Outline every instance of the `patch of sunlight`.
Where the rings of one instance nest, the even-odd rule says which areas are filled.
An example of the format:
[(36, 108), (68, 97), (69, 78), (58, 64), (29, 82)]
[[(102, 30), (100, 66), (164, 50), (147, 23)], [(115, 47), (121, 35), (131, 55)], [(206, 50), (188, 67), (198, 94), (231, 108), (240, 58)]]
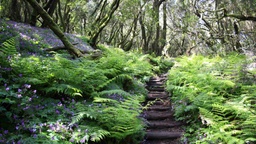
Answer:
[(36, 62), (40, 62), (40, 59), (38, 57), (32, 56), (30, 58), (31, 60)]
[(238, 112), (240, 113), (238, 114), (244, 114), (248, 113), (248, 108), (244, 106), (244, 103), (240, 101), (230, 101), (225, 103), (227, 104), (227, 105)]

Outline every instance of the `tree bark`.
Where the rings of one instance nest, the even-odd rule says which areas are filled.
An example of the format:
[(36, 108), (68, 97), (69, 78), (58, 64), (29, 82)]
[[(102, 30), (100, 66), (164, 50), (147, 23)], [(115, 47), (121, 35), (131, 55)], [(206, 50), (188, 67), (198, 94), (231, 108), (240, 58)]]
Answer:
[(63, 43), (65, 47), (66, 47), (68, 52), (72, 55), (76, 57), (80, 57), (84, 55), (70, 43), (68, 39), (60, 29), (58, 26), (45, 10), (38, 4), (36, 0), (26, 0), (40, 15), (50, 28), (60, 39)]
[(160, 35), (161, 31), (160, 22), (159, 16), (160, 18), (160, 10), (159, 12), (160, 5), (166, 0), (154, 0), (153, 6), (154, 14), (154, 18), (156, 21), (156, 35), (155, 40), (152, 45), (153, 51), (158, 56), (160, 56), (162, 51), (160, 47), (160, 42), (161, 40)]
[(11, 3), (10, 16), (11, 20), (18, 21), (16, 22), (21, 22), (22, 20), (20, 13), (21, 7), (21, 1), (19, 0), (12, 0)]
[[(30, 25), (32, 26), (36, 26), (37, 18), (38, 14), (36, 10), (34, 9), (33, 8), (32, 13), (30, 19)], [(38, 4), (40, 1), (41, 0), (37, 0)]]
[[(45, 11), (47, 11), (50, 16), (52, 17), (55, 10), (57, 6), (57, 4), (59, 0), (50, 0), (47, 4), (47, 8), (46, 6)], [(45, 21), (43, 21), (43, 23), (41, 27), (44, 28), (47, 26), (47, 22)]]
[(167, 8), (166, 4), (167, 6), (166, 1), (163, 5), (163, 28), (161, 33), (160, 44), (159, 49), (162, 51), (166, 44), (167, 30)]
[(235, 14), (227, 14), (227, 12), (224, 8), (224, 17), (230, 17), (238, 19), (242, 21), (256, 21), (256, 17), (254, 16), (247, 16)]
[(139, 21), (141, 28), (142, 42), (143, 40), (142, 44), (142, 48), (144, 53), (147, 53), (148, 51), (148, 43), (146, 34), (146, 30), (143, 20), (144, 13), (143, 15), (140, 15), (139, 20)]
[(98, 38), (103, 29), (105, 28), (112, 17), (112, 16), (119, 6), (120, 2), (120, 0), (115, 0), (111, 5), (110, 11), (108, 15), (107, 13), (104, 18), (99, 22), (99, 27), (95, 30), (97, 31), (94, 31), (91, 37), (91, 40), (90, 45), (95, 48), (97, 43)]

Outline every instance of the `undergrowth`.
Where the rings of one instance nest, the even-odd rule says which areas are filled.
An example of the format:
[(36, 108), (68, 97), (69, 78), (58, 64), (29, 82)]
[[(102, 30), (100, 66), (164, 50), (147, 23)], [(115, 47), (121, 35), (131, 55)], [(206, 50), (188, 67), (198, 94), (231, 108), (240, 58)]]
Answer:
[(71, 59), (66, 58), (65, 54), (53, 54), (49, 56), (35, 55), (25, 56), (18, 54), (16, 43), (18, 38), (6, 39), (0, 48), (1, 55), (0, 68), (1, 73), (0, 76), (0, 113), (1, 124), (0, 131), (0, 143), (92, 143), (138, 143), (144, 137), (144, 126), (143, 121), (140, 117), (141, 107), (140, 103), (145, 99), (147, 92), (144, 86), (144, 82), (153, 74), (154, 66), (151, 64), (148, 56), (131, 53), (127, 53), (120, 49), (100, 46), (103, 53), (102, 57), (95, 60), (91, 60), (87, 58)]
[(167, 89), (172, 95), (172, 100), (175, 106), (175, 115), (177, 120), (185, 121), (188, 125), (186, 128), (186, 133), (183, 137), (188, 138), (190, 143), (203, 143), (207, 144), (224, 143), (230, 144), (239, 143), (256, 143), (256, 132), (254, 127), (256, 124), (256, 109), (255, 104), (256, 100), (255, 95), (256, 91), (255, 78), (255, 70), (247, 70), (247, 64), (251, 62), (246, 60), (245, 56), (237, 54), (231, 54), (225, 57), (207, 57), (199, 56), (183, 57), (177, 58), (174, 67), (169, 72), (167, 84)]

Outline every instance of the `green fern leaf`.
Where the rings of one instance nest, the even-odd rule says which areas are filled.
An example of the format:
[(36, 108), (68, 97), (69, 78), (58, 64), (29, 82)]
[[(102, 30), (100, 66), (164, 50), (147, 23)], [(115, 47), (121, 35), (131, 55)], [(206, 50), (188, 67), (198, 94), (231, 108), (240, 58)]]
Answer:
[(114, 102), (116, 101), (108, 98), (105, 98), (95, 97), (93, 102), (100, 103), (113, 102)]
[(4, 42), (0, 45), (0, 51), (4, 53), (6, 55), (10, 55), (18, 53), (17, 52), (17, 48), (16, 50), (17, 44), (17, 37), (13, 37), (9, 39)]
[(105, 138), (103, 137), (110, 135), (110, 132), (109, 132), (105, 130), (98, 130), (98, 131), (91, 134), (91, 136), (90, 140), (94, 142), (98, 142), (102, 140), (103, 139)]
[(80, 121), (82, 120), (80, 119), (86, 118), (90, 118), (88, 119), (94, 120), (97, 118), (93, 116), (89, 113), (87, 112), (82, 111), (84, 112), (80, 112), (78, 113), (74, 116), (72, 122), (68, 125), (70, 126)]
[(104, 96), (109, 95), (116, 94), (120, 95), (124, 97), (130, 97), (131, 95), (131, 94), (123, 90), (119, 89), (114, 89), (116, 90), (108, 90), (102, 91), (97, 94), (100, 96)]

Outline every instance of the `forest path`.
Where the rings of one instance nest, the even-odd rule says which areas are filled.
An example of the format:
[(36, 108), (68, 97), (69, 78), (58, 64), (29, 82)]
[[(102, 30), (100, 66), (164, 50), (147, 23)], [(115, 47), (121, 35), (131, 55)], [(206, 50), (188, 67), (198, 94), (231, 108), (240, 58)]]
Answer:
[(171, 104), (170, 97), (167, 92), (166, 93), (164, 86), (164, 82), (167, 80), (166, 75), (159, 75), (161, 76), (152, 77), (147, 84), (147, 87), (146, 87), (149, 91), (146, 102), (145, 102), (144, 106), (146, 106), (146, 108), (143, 113), (144, 118), (146, 119), (147, 125), (145, 140), (140, 144), (178, 144), (183, 143), (180, 139), (183, 134), (183, 131), (181, 127), (183, 123), (175, 121), (173, 114), (174, 112)]

